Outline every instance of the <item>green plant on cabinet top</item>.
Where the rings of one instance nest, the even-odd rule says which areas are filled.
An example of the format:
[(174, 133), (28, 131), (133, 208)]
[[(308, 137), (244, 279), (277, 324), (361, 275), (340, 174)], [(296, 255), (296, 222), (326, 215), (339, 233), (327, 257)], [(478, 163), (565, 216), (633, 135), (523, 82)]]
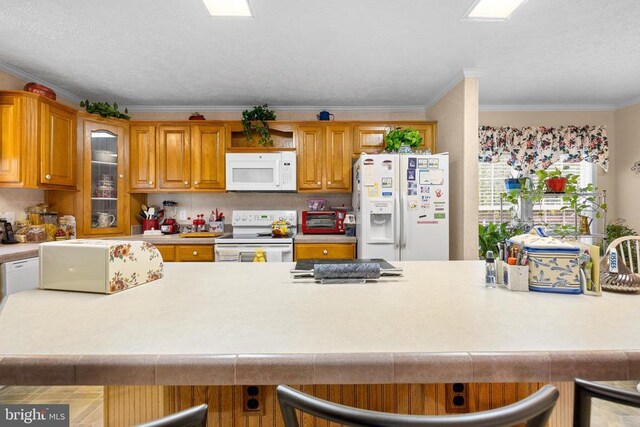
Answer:
[(128, 114), (128, 109), (125, 108), (124, 114), (118, 110), (118, 105), (114, 101), (113, 106), (108, 103), (104, 102), (99, 102), (91, 103), (88, 99), (80, 102), (80, 106), (85, 108), (86, 111), (91, 114), (97, 114), (104, 118), (114, 117), (113, 118), (129, 120), (131, 118)]
[(272, 142), (269, 132), (269, 128), (268, 121), (276, 120), (276, 116), (274, 111), (268, 109), (268, 104), (254, 106), (253, 110), (244, 110), (242, 113), (242, 117), (243, 133), (249, 142), (252, 140), (254, 132), (259, 136), (258, 143), (264, 147)]
[(403, 128), (397, 127), (390, 131), (385, 137), (385, 150), (388, 152), (397, 152), (402, 145), (407, 145), (414, 149), (418, 148), (422, 143), (423, 139), (420, 135), (418, 131), (410, 128)]

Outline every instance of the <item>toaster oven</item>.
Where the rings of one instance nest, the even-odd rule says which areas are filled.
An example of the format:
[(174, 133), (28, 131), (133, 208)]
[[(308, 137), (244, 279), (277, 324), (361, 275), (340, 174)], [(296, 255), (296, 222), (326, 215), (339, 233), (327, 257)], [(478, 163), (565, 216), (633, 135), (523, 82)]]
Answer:
[(332, 210), (328, 211), (302, 211), (302, 230), (304, 234), (344, 234), (345, 232), (344, 222), (346, 214), (346, 210)]

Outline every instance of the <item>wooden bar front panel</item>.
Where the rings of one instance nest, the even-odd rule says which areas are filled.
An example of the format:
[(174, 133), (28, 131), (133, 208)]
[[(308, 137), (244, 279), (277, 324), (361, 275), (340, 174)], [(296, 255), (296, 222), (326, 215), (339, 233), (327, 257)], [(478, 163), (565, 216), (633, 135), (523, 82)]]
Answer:
[[(242, 386), (165, 386), (161, 393), (158, 386), (138, 387), (105, 386), (105, 426), (127, 426), (161, 417), (160, 410), (165, 415), (205, 403), (209, 406), (208, 427), (229, 427), (266, 426), (280, 427), (284, 425), (275, 392), (276, 385), (261, 386), (261, 400), (262, 410), (254, 414), (242, 412)], [(366, 384), (362, 385), (306, 385), (293, 387), (307, 393), (333, 402), (364, 409), (404, 414), (423, 415), (446, 415), (446, 384)], [(545, 383), (468, 383), (469, 413), (501, 407), (523, 399), (541, 388)], [(573, 383), (552, 383), (559, 388), (560, 397), (549, 422), (549, 426), (571, 426), (573, 399)], [(306, 415), (301, 420), (301, 426), (337, 426)]]

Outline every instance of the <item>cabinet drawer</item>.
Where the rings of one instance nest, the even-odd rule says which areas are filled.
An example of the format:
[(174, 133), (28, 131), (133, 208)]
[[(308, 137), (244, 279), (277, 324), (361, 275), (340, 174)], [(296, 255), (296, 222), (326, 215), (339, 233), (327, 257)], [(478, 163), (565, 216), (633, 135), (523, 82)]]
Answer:
[(355, 244), (349, 243), (325, 244), (299, 243), (295, 245), (295, 260), (306, 259), (355, 259)]
[(176, 261), (175, 246), (173, 245), (155, 245), (155, 246), (158, 250), (162, 256), (164, 262), (171, 262)]
[(214, 261), (214, 250), (213, 245), (176, 245), (176, 256), (178, 261), (185, 262)]

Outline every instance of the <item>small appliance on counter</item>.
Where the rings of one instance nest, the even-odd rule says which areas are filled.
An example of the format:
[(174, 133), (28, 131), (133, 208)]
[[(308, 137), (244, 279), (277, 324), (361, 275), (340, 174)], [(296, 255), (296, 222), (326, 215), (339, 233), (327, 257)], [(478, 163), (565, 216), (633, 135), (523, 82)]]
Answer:
[(178, 206), (177, 202), (171, 201), (163, 201), (164, 216), (164, 220), (160, 227), (162, 234), (178, 234), (180, 231), (180, 226), (176, 218), (178, 210)]
[(304, 234), (345, 234), (345, 226), (344, 222), (347, 214), (345, 210), (331, 210), (327, 211), (302, 211), (302, 230)]

